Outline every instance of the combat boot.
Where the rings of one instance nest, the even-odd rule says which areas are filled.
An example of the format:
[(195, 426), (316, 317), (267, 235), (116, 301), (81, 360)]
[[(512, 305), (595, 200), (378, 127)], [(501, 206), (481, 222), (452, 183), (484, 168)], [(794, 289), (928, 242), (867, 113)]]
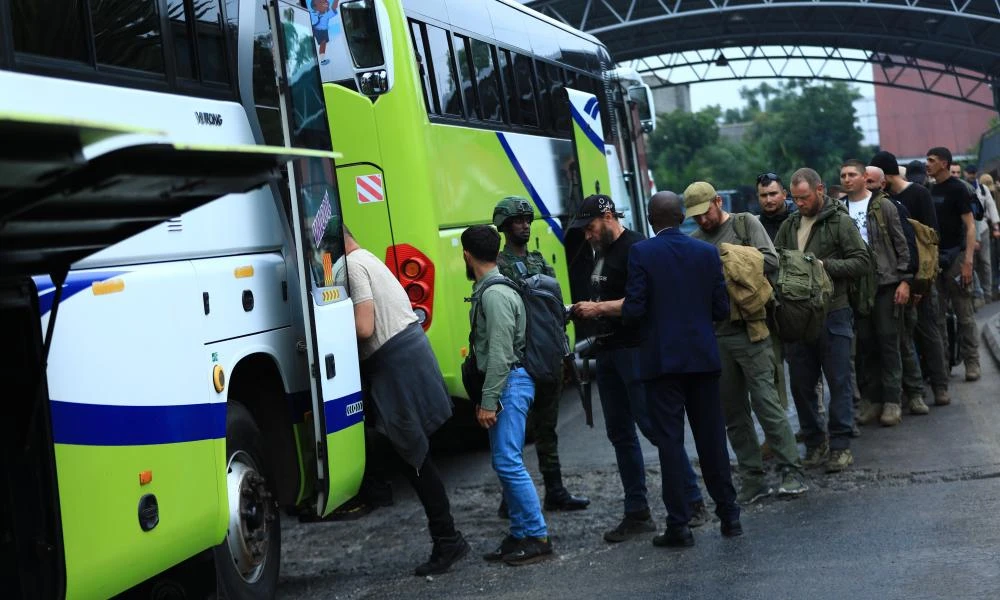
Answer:
[(897, 425), (901, 422), (902, 417), (901, 406), (895, 403), (885, 403), (880, 418), (880, 423), (884, 426), (889, 427)]
[(428, 561), (416, 567), (414, 573), (417, 577), (444, 573), (456, 562), (465, 556), (470, 551), (470, 546), (459, 531), (456, 531), (454, 536), (435, 539), (431, 555)]
[(979, 380), (981, 376), (981, 371), (980, 366), (978, 362), (966, 361), (965, 368), (965, 379), (970, 382)]
[(943, 386), (939, 387), (934, 387), (934, 404), (937, 406), (945, 406), (950, 404), (951, 400), (949, 392), (947, 386)]
[(913, 395), (908, 399), (907, 404), (908, 410), (911, 415), (924, 415), (929, 414), (929, 408), (925, 403), (922, 395)]
[(563, 485), (560, 471), (550, 472), (543, 475), (546, 491), (543, 505), (545, 510), (552, 511), (569, 511), (586, 509), (590, 503), (589, 498), (582, 496), (573, 496)]
[(877, 403), (863, 402), (862, 404), (860, 413), (857, 420), (860, 425), (869, 425), (880, 419), (883, 411), (883, 403)]

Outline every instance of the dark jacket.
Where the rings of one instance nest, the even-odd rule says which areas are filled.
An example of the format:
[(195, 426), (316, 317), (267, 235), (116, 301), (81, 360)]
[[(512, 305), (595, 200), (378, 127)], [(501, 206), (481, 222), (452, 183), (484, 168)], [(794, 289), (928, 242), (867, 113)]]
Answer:
[(823, 262), (824, 267), (834, 283), (834, 292), (829, 305), (829, 312), (850, 306), (847, 293), (849, 283), (865, 274), (866, 270), (875, 268), (869, 261), (867, 248), (863, 239), (845, 207), (837, 200), (824, 196), (824, 204), (818, 215), (807, 240), (805, 248), (798, 248), (797, 235), (802, 217), (801, 212), (793, 213), (780, 227), (774, 241), (775, 250), (788, 249), (798, 249), (812, 253)]
[[(912, 281), (912, 275), (909, 271), (909, 249), (896, 206), (884, 192), (878, 192), (869, 202), (866, 217), (869, 243), (876, 258), (878, 286), (897, 284), (901, 281)], [(876, 196), (885, 226), (885, 233), (879, 225), (875, 210)]]
[(769, 215), (763, 212), (758, 215), (759, 221), (764, 227), (773, 243), (778, 230), (783, 222), (792, 214), (797, 210), (794, 204), (786, 200), (785, 208), (781, 213), (774, 215)]
[(643, 335), (639, 365), (639, 378), (647, 380), (670, 374), (717, 372), (722, 368), (713, 323), (728, 318), (730, 314), (729, 301), (718, 250), (712, 245), (686, 236), (676, 227), (661, 232), (653, 238), (636, 243), (630, 248), (625, 300), (621, 311), (626, 323), (641, 323)]

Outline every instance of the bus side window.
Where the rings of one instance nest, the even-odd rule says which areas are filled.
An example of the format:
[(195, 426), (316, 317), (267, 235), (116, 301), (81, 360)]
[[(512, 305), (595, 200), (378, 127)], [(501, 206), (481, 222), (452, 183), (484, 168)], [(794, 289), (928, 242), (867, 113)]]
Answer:
[(177, 76), (182, 78), (195, 79), (194, 62), (194, 48), (189, 29), (187, 9), (184, 0), (169, 0), (167, 7), (171, 33), (173, 41), (174, 55)]
[(197, 20), (196, 25), (198, 48), (198, 57), (202, 81), (214, 82), (228, 84), (229, 80), (222, 26), (222, 14), (219, 0), (206, 0), (196, 4), (196, 12)]
[(13, 27), (14, 50), (53, 58), (84, 62), (89, 62), (88, 38), (85, 26), (87, 20), (84, 15), (85, 3), (66, 4), (57, 0), (11, 0), (11, 20)]
[(565, 86), (564, 75), (564, 69), (555, 65), (550, 64), (546, 66), (549, 73), (551, 89), (550, 98), (552, 102), (553, 118), (553, 122), (556, 133), (568, 135), (571, 131), (571, 118), (568, 106), (559, 106), (558, 96), (557, 92)]
[(132, 0), (120, 3), (94, 0), (90, 4), (93, 29), (96, 33), (94, 39), (97, 60), (99, 64), (133, 69), (164, 74), (164, 61), (160, 20), (157, 0)]
[(474, 71), (477, 81), (477, 87), (483, 119), (495, 122), (502, 122), (501, 103), (502, 94), (498, 78), (494, 49), (491, 45), (481, 41), (473, 39), (471, 40)]
[(498, 49), (498, 53), (499, 63), (505, 90), (508, 122), (513, 125), (517, 125), (522, 124), (519, 107), (519, 97), (515, 80), (514, 67), (509, 50), (503, 49)]
[(522, 118), (522, 124), (529, 127), (539, 127), (539, 121), (535, 101), (535, 92), (533, 62), (530, 57), (515, 53), (514, 63), (520, 106), (520, 114)]
[(253, 98), (264, 144), (283, 147), (284, 143), (279, 106), (279, 96), (276, 82), (277, 78), (274, 66), (274, 51), (266, 7), (265, 3), (259, 3), (256, 12), (254, 27), (253, 66)]
[(552, 115), (550, 85), (546, 64), (540, 61), (535, 61), (535, 65), (537, 69), (537, 87), (536, 87), (538, 102), (539, 126), (542, 130), (549, 131), (555, 130)]
[(465, 100), (466, 114), (467, 118), (481, 120), (483, 116), (477, 97), (475, 87), (476, 76), (472, 64), (470, 41), (468, 37), (455, 34), (453, 38), (455, 53), (455, 57), (458, 68), (462, 93)]
[(439, 112), (435, 104), (430, 80), (429, 67), (425, 62), (423, 57), (428, 55), (425, 43), (425, 36), (423, 30), (423, 26), (420, 22), (410, 19), (410, 25), (413, 47), (414, 47), (415, 57), (421, 79), (425, 104), (428, 114), (431, 114)]
[(458, 76), (455, 69), (448, 34), (445, 30), (432, 25), (426, 25), (427, 38), (429, 53), (427, 57), (435, 87), (441, 113), (445, 115), (464, 117), (464, 113), (461, 96), (457, 88)]

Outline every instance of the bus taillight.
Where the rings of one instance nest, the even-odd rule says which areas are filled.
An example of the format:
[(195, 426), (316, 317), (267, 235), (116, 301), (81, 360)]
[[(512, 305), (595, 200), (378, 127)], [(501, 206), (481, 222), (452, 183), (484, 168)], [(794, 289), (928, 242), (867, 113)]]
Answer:
[(423, 328), (427, 330), (431, 324), (433, 304), (434, 266), (430, 259), (416, 248), (408, 244), (398, 244), (387, 248), (385, 263), (401, 283)]

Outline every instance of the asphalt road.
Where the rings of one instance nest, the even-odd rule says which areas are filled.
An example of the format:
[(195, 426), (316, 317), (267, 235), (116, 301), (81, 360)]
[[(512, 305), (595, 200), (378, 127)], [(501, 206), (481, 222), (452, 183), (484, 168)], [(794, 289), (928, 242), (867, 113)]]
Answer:
[[(411, 569), (429, 555), (430, 547), (423, 510), (403, 479), (394, 480), (396, 503), (357, 521), (302, 525), (291, 519), (284, 519), (282, 579), (278, 595), (282, 599), (377, 598), (591, 598), (888, 599), (1000, 599), (1000, 371), (982, 346), (983, 378), (977, 383), (965, 383), (963, 369), (957, 366), (951, 381), (952, 406), (931, 409), (930, 416), (908, 416), (895, 428), (867, 427), (854, 443), (855, 467), (840, 475), (809, 472), (810, 492), (796, 500), (767, 499), (743, 509), (744, 537), (730, 540), (720, 537), (717, 522), (695, 530), (696, 546), (685, 551), (653, 548), (648, 536), (618, 545), (605, 544), (600, 534), (621, 519), (621, 486), (597, 406), (596, 428), (586, 428), (576, 395), (564, 395), (559, 429), (561, 458), (567, 487), (592, 497), (590, 509), (574, 513), (546, 513), (557, 557), (524, 568), (486, 564), (479, 556), (495, 547), (506, 532), (505, 523), (495, 516), (500, 491), (486, 451), (435, 453), (446, 481), (457, 523), (474, 549), (447, 574), (429, 578), (413, 577)], [(659, 497), (659, 467), (653, 447), (645, 443), (651, 506), (661, 527), (666, 515)], [(533, 447), (527, 447), (526, 460), (541, 490)], [(979, 311), (980, 324), (1000, 310), (996, 302)], [(689, 439), (689, 454), (697, 456)]]

